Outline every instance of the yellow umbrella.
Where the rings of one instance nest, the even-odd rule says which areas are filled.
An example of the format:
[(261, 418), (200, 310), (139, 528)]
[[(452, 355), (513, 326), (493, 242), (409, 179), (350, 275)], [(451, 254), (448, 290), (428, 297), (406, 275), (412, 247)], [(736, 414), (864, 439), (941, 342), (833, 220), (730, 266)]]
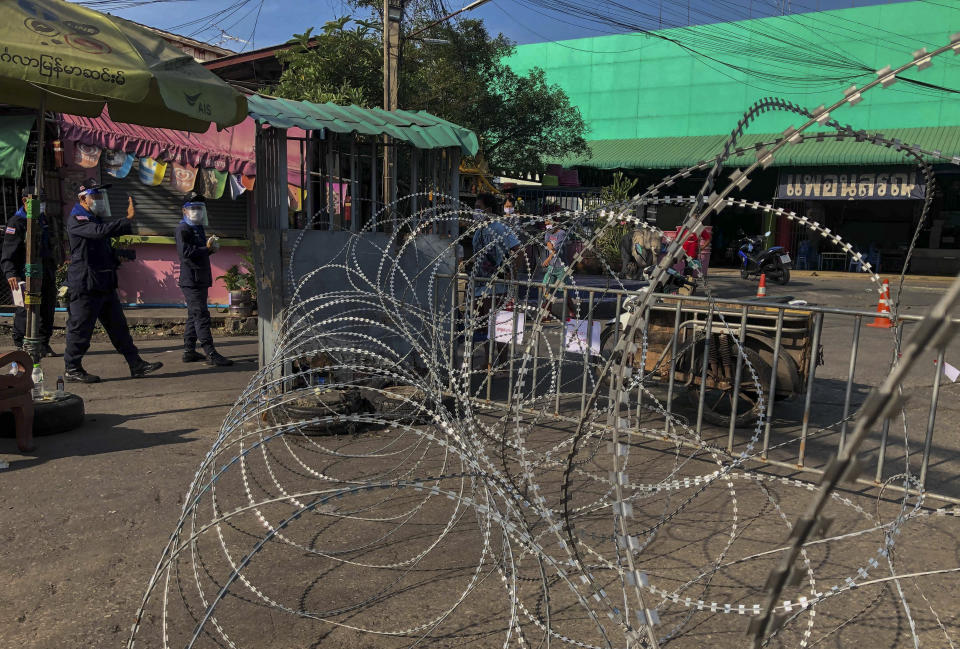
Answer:
[(184, 53), (137, 24), (59, 0), (0, 0), (3, 19), (0, 24), (0, 98), (6, 103), (83, 116), (98, 116), (106, 103), (113, 121), (196, 132), (206, 131), (212, 122), (223, 128), (239, 123), (247, 117), (246, 98)]

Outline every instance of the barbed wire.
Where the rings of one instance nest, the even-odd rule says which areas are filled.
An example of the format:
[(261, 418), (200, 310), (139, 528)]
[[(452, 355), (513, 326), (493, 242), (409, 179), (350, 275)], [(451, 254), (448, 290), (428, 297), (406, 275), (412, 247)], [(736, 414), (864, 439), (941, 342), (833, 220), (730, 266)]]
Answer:
[[(894, 328), (889, 345), (903, 354), (857, 413), (813, 430), (805, 439), (826, 438), (851, 421), (853, 429), (818, 485), (751, 469), (768, 426), (768, 402), (775, 398), (737, 323), (710, 304), (705, 334), (683, 341), (668, 364), (713, 344), (714, 335), (728, 341), (757, 404), (750, 434), (736, 453), (714, 445), (700, 421), (687, 421), (657, 390), (666, 361), (654, 357), (653, 291), (636, 291), (624, 325), (600, 353), (570, 346), (566, 310), (579, 321), (618, 320), (623, 302), (604, 315), (592, 292), (571, 275), (620, 221), (661, 238), (665, 233), (636, 217), (638, 207), (663, 203), (686, 205), (689, 213), (653, 275), (651, 286), (663, 285), (672, 265), (691, 261), (681, 246), (688, 236), (699, 236), (707, 214), (732, 206), (781, 215), (858, 261), (880, 291), (878, 276), (862, 254), (829, 228), (798, 212), (732, 197), (785, 146), (848, 136), (898, 150), (918, 164), (930, 197), (934, 173), (924, 157), (959, 160), (840, 125), (829, 114), (875, 87), (889, 85), (902, 70), (959, 47), (957, 38), (943, 49), (916, 53), (910, 65), (877, 71), (878, 82), (849, 90), (838, 104), (810, 111), (771, 97), (750, 108), (716, 158), (670, 176), (630, 201), (529, 219), (525, 228), (511, 218), (476, 213), (451, 197), (430, 193), (397, 199), (373, 221), (399, 224), (390, 232), (331, 233), (323, 262), (310, 269), (300, 257), (308, 233), (295, 239), (288, 266), (289, 302), (278, 329), (274, 355), (253, 377), (227, 416), (187, 490), (180, 517), (151, 577), (127, 642), (171, 647), (317, 644), (332, 633), (357, 634), (362, 646), (449, 646), (459, 640), (526, 647), (659, 647), (709, 624), (746, 631), (759, 647), (774, 641), (806, 647), (859, 623), (858, 592), (891, 585), (915, 646), (921, 637), (901, 581), (954, 575), (955, 567), (900, 571), (894, 553), (910, 526), (960, 517), (958, 507), (930, 510), (906, 451), (903, 470), (884, 484), (902, 483), (905, 491), (892, 516), (865, 510), (862, 497), (840, 491), (867, 430), (883, 419), (901, 416), (908, 450), (907, 418), (897, 398), (902, 378), (929, 350), (943, 349), (953, 332), (948, 309), (960, 296), (958, 279), (902, 349)], [(744, 152), (736, 144), (755, 116), (767, 110), (797, 113), (808, 121), (754, 150), (758, 162), (731, 174), (725, 189), (715, 192), (725, 161)], [(531, 290), (546, 248), (541, 227), (546, 219), (584, 243), (567, 264), (563, 281)], [(706, 184), (693, 196), (662, 195), (676, 180), (707, 169)], [(514, 321), (506, 341), (499, 343), (493, 326), (500, 312)], [(614, 290), (636, 289), (598, 256)], [(950, 639), (948, 624), (921, 591), (938, 631)], [(834, 615), (817, 639), (818, 612)], [(815, 123), (834, 129), (829, 135), (803, 133)], [(801, 444), (788, 435), (771, 448)], [(803, 501), (810, 501), (806, 515), (794, 519)], [(459, 269), (460, 247), (472, 251)], [(924, 201), (920, 223), (927, 219), (931, 200)], [(882, 605), (872, 590), (868, 606)]]

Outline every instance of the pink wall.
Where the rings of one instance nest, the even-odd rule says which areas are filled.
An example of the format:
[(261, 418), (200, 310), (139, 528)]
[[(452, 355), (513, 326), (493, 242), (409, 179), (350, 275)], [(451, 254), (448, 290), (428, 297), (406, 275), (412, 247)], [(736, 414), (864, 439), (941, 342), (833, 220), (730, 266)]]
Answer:
[[(178, 285), (179, 263), (176, 246), (171, 244), (139, 244), (131, 247), (136, 248), (137, 258), (134, 262), (124, 262), (119, 269), (119, 291), (121, 299), (124, 303), (157, 304), (184, 304), (184, 299)], [(241, 263), (241, 256), (246, 249), (239, 247), (224, 247), (211, 257), (212, 273), (214, 278), (225, 273), (230, 266)], [(209, 302), (215, 304), (227, 304), (228, 293), (221, 280), (214, 279), (214, 284), (209, 293)]]

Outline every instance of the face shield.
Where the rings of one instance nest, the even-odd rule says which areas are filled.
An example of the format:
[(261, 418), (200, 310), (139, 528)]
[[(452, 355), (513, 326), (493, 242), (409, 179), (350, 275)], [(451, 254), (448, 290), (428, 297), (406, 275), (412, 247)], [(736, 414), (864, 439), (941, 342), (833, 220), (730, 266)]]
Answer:
[(188, 223), (195, 226), (208, 226), (207, 209), (205, 203), (198, 202), (184, 203), (183, 210), (183, 214)]
[(86, 196), (90, 201), (88, 210), (93, 214), (100, 217), (111, 217), (111, 210), (107, 190), (103, 189), (85, 191), (81, 196)]

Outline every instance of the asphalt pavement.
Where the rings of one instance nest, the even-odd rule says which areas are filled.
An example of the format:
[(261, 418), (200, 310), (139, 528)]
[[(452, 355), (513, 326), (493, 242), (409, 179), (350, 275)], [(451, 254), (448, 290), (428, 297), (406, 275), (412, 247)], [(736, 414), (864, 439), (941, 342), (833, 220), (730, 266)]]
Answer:
[[(183, 507), (182, 496), (218, 433), (221, 422), (256, 369), (256, 339), (250, 336), (220, 339), (219, 350), (238, 361), (232, 368), (216, 368), (180, 362), (179, 339), (155, 338), (137, 340), (145, 358), (166, 363), (156, 375), (130, 380), (122, 360), (105, 341), (95, 342), (84, 366), (104, 379), (101, 384), (68, 386), (85, 400), (87, 416), (83, 427), (71, 433), (38, 438), (35, 454), (17, 454), (13, 438), (0, 438), (0, 458), (10, 466), (0, 471), (3, 499), (0, 508), (0, 557), (4, 578), (0, 594), (0, 645), (33, 649), (124, 646), (133, 616), (158, 559)], [(866, 276), (797, 273), (789, 286), (768, 286), (770, 296), (789, 295), (815, 304), (873, 311), (878, 294)], [(831, 408), (831, 418), (842, 403), (842, 386), (850, 365), (851, 319), (839, 316), (825, 321), (825, 364), (817, 373), (829, 388), (817, 393), (818, 408)], [(932, 467), (944, 489), (960, 489), (952, 484), (960, 438), (958, 384), (944, 383), (935, 432)], [(891, 331), (864, 327), (856, 360), (854, 407), (888, 370), (892, 344)], [(948, 278), (910, 278), (902, 295), (904, 312), (922, 314), (946, 288)], [(935, 367), (931, 366), (910, 379), (919, 397), (911, 408), (911, 440), (923, 435)], [(719, 268), (710, 274), (711, 289), (719, 298), (752, 296), (756, 284)], [(240, 646), (286, 647), (276, 627)], [(879, 616), (870, 630), (883, 646), (897, 646), (896, 636)], [(395, 646), (366, 636), (349, 641), (335, 634), (326, 646)], [(920, 566), (934, 566), (944, 549), (937, 547), (910, 555)], [(956, 607), (950, 612), (948, 585), (944, 582), (939, 609), (948, 613), (943, 622), (956, 629)], [(710, 641), (716, 646), (743, 646), (742, 629), (735, 625), (726, 639)], [(62, 372), (62, 358), (44, 359), (44, 373), (53, 380)], [(764, 502), (760, 496), (744, 496), (740, 506), (761, 508)], [(804, 491), (796, 503), (784, 496), (783, 507), (797, 511), (806, 499)], [(960, 348), (955, 340), (946, 357), (960, 366)], [(62, 338), (54, 340), (56, 350), (62, 349)], [(766, 575), (756, 574), (748, 579), (762, 580)], [(429, 646), (454, 646), (440, 641)], [(940, 541), (951, 537), (945, 530)]]

